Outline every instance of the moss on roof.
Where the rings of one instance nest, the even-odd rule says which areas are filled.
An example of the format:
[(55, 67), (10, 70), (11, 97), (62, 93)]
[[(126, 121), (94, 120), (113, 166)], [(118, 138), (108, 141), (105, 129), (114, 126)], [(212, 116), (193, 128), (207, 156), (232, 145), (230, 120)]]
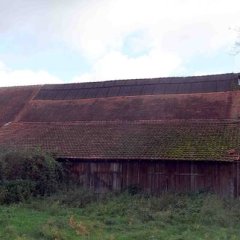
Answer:
[(0, 145), (9, 145), (20, 147), (34, 147), (39, 146), (46, 150), (54, 151), (60, 157), (71, 157), (83, 159), (91, 158), (98, 159), (165, 159), (200, 160), (220, 160), (224, 161), (231, 160), (237, 160), (240, 150), (239, 142), (240, 136), (239, 123), (208, 122), (176, 121), (157, 121), (153, 122), (149, 121), (145, 122), (134, 122), (96, 123), (86, 124), (80, 123), (64, 124), (14, 123), (2, 128), (0, 132)]

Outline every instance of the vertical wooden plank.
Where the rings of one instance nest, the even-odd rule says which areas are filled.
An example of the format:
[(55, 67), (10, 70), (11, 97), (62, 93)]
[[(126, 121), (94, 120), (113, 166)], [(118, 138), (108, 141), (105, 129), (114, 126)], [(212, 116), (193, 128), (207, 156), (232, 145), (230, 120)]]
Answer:
[(154, 161), (152, 164), (152, 168), (150, 172), (149, 170), (149, 178), (151, 185), (151, 192), (155, 194), (159, 194), (168, 190), (169, 185), (168, 180), (168, 173), (167, 171), (168, 169), (165, 161)]
[(95, 180), (96, 165), (95, 162), (90, 162), (89, 165), (89, 171), (90, 169), (89, 174), (90, 172), (89, 177), (89, 185), (90, 189), (94, 190), (96, 189), (95, 186), (94, 187), (96, 181)]
[(167, 165), (168, 170), (167, 168), (169, 183), (169, 187), (170, 191), (176, 192), (174, 191), (176, 191), (175, 176), (175, 172), (177, 171), (176, 169), (177, 163), (176, 165), (177, 161), (172, 161), (174, 162), (168, 162), (166, 163)]
[(234, 175), (234, 197), (237, 198), (239, 197), (239, 163), (238, 161), (233, 163), (232, 163)]
[(148, 165), (146, 161), (142, 161), (140, 164), (141, 167), (140, 172), (140, 177), (141, 187), (144, 192), (147, 192), (147, 179)]
[[(137, 169), (137, 185), (140, 187), (142, 187), (142, 180), (141, 175), (140, 177), (141, 173), (141, 166), (142, 166), (140, 162), (141, 161), (137, 161), (136, 163)], [(139, 179), (141, 178), (141, 180)]]
[(240, 188), (239, 190), (240, 185), (239, 181), (240, 177), (239, 175), (240, 171), (239, 172), (240, 168), (239, 170), (240, 165), (238, 161), (236, 163), (236, 197), (239, 198), (240, 192)]
[(194, 162), (192, 161), (189, 162), (190, 166), (190, 190), (191, 192), (195, 191), (195, 175), (193, 174), (196, 174), (196, 171), (194, 171), (195, 169), (194, 170), (194, 165), (198, 165), (196, 163), (192, 163)]
[(147, 178), (149, 179), (147, 179), (148, 183), (148, 187), (147, 185), (148, 191), (150, 193), (152, 193), (152, 173), (154, 170), (154, 164), (155, 166), (156, 162), (151, 161), (148, 166)]
[(128, 186), (133, 185), (139, 185), (145, 192), (159, 193), (163, 191), (172, 191), (179, 192), (209, 190), (217, 194), (224, 196), (229, 196), (239, 197), (240, 191), (239, 181), (240, 177), (240, 164), (237, 162), (233, 163), (215, 162), (182, 161), (109, 161), (83, 161), (74, 163), (70, 166), (76, 180), (81, 186), (97, 190), (102, 190), (107, 189), (117, 191), (124, 189)]
[(206, 184), (207, 182), (206, 177), (207, 177), (204, 173), (204, 168), (207, 167), (205, 168), (210, 168), (210, 166), (209, 166), (203, 162), (196, 162), (195, 164), (194, 171), (195, 175), (196, 173), (194, 183), (195, 184), (194, 189), (194, 191), (206, 191), (207, 189), (207, 184)]
[(120, 163), (122, 163), (122, 189), (126, 189), (127, 185), (128, 178), (127, 180), (128, 174), (128, 163), (129, 162), (125, 161)]
[(113, 173), (113, 177), (112, 181), (113, 179), (112, 188), (115, 192), (116, 191), (120, 190), (120, 173), (119, 175), (120, 171), (120, 168), (119, 163), (116, 162), (112, 162), (111, 165), (110, 173), (111, 172)]

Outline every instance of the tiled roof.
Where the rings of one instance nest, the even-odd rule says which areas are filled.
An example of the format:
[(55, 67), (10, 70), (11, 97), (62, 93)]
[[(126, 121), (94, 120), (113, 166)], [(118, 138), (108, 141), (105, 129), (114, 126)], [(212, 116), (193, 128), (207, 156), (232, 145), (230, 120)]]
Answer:
[(21, 116), (20, 121), (27, 122), (61, 122), (84, 121), (113, 121), (117, 120), (122, 121), (147, 120), (180, 119), (226, 119), (230, 118), (232, 107), (236, 98), (233, 96), (233, 92), (219, 92), (217, 93), (193, 94), (150, 95), (146, 96), (141, 96), (102, 98), (98, 98), (75, 100), (34, 100), (29, 103), (25, 111)]
[(21, 111), (28, 102), (34, 95), (34, 93), (40, 88), (36, 86), (33, 87), (18, 87), (4, 88), (0, 88), (0, 127), (2, 123), (3, 124), (13, 121), (15, 118)]
[(24, 87), (0, 88), (0, 145), (7, 147), (40, 147), (48, 151), (55, 152), (60, 157), (87, 159), (164, 159), (201, 160), (238, 160), (240, 150), (239, 143), (240, 135), (239, 124), (231, 121), (240, 119), (240, 89), (238, 85), (238, 74), (222, 74), (218, 75), (189, 77), (124, 80), (89, 83), (65, 84)]
[(131, 122), (100, 122), (82, 123), (78, 122), (74, 123), (15, 123), (2, 127), (0, 133), (0, 145), (4, 146), (21, 147), (29, 148), (34, 147), (39, 147), (56, 153), (58, 157), (64, 157), (84, 159), (161, 159), (204, 160), (219, 160), (226, 161), (239, 159), (240, 141), (240, 123), (212, 121), (137, 121)]

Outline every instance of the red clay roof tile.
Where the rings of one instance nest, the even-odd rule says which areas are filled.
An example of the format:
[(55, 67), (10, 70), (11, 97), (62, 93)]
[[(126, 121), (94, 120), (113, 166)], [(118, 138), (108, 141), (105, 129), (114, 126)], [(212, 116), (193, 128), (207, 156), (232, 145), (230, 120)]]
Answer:
[(190, 94), (155, 95), (151, 96), (114, 97), (110, 98), (86, 99), (66, 101), (46, 100), (39, 101), (35, 100), (30, 102), (25, 112), (19, 121), (28, 122), (56, 122), (89, 121), (113, 121), (117, 120), (121, 121), (142, 120), (178, 119), (228, 119), (231, 112), (232, 101), (232, 92), (222, 92), (220, 93)]
[(34, 95), (34, 93), (40, 88), (36, 86), (34, 87), (18, 87), (4, 88), (0, 88), (0, 125), (6, 123), (13, 121), (14, 121), (15, 118)]
[[(196, 160), (236, 160), (240, 149), (239, 141), (240, 133), (239, 123), (184, 121), (142, 121), (138, 122), (122, 122), (76, 123), (53, 123), (14, 123), (4, 127), (0, 132), (0, 145), (29, 148), (36, 147), (40, 147), (46, 150), (54, 152), (60, 157), (64, 157), (84, 159), (169, 159)], [(228, 154), (231, 149), (235, 149), (235, 154)]]
[[(184, 78), (139, 79), (126, 81), (112, 81), (97, 83), (50, 85), (31, 87), (0, 88), (0, 145), (5, 146), (33, 148), (39, 146), (46, 150), (53, 151), (60, 157), (88, 159), (168, 159), (203, 160), (238, 160), (240, 147), (239, 123), (233, 123), (224, 119), (240, 119), (240, 92), (237, 83), (238, 74), (224, 74), (219, 75)], [(192, 94), (182, 94), (190, 91)]]

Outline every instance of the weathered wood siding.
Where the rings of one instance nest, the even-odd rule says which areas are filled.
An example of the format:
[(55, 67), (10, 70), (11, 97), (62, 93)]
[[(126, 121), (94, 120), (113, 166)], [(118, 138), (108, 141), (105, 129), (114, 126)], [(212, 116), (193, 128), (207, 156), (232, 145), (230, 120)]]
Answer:
[(120, 191), (132, 186), (137, 186), (143, 190), (150, 193), (156, 194), (168, 191), (179, 192), (185, 192), (208, 191), (224, 196), (239, 196), (240, 190), (239, 185), (239, 163), (223, 162), (178, 161), (78, 161), (71, 164), (71, 170), (77, 182), (81, 184), (82, 186), (90, 188), (100, 193), (108, 191)]

